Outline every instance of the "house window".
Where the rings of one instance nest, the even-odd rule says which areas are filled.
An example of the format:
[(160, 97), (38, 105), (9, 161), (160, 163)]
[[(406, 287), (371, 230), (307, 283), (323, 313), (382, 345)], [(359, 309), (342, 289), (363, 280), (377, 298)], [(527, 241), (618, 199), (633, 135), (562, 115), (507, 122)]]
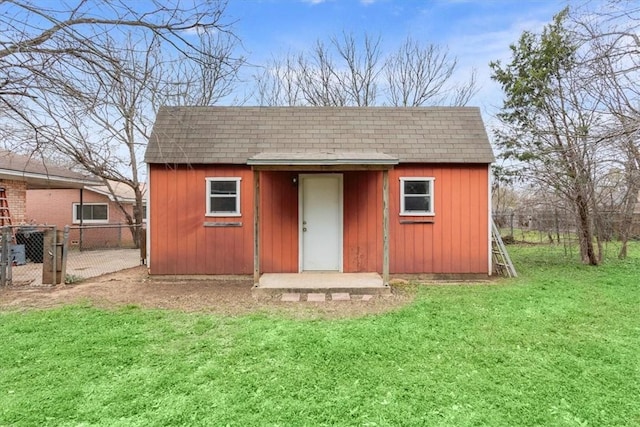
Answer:
[(108, 204), (104, 203), (87, 203), (85, 204), (73, 203), (73, 223), (80, 223), (82, 218), (82, 223), (108, 223)]
[(241, 216), (240, 207), (240, 184), (241, 178), (206, 178), (206, 216)]
[(401, 203), (400, 215), (415, 216), (430, 216), (434, 215), (433, 197), (433, 186), (434, 178), (422, 177), (405, 177), (400, 179), (400, 205)]

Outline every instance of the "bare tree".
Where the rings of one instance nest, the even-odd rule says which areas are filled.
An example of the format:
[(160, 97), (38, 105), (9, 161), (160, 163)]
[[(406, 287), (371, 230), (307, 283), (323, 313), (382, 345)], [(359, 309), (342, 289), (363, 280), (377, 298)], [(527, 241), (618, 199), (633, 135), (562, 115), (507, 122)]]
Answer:
[[(50, 3), (35, 4), (27, 1), (5, 0), (0, 5), (0, 103), (5, 113), (30, 124), (29, 110), (25, 111), (24, 98), (32, 99), (43, 96), (43, 92), (65, 93), (69, 91), (69, 81), (77, 76), (78, 70), (91, 64), (95, 67), (112, 62), (112, 49), (118, 49), (118, 45), (110, 42), (120, 34), (128, 32), (151, 35), (163, 46), (195, 61), (202, 61), (207, 55), (192, 34), (206, 30), (229, 34), (230, 26), (222, 22), (225, 3), (221, 1), (199, 6), (170, 6), (158, 1), (132, 5), (124, 0), (108, 1), (78, 0), (69, 4), (62, 3), (58, 6), (46, 6)], [(110, 66), (98, 70), (107, 74), (114, 67)], [(64, 71), (56, 74), (52, 69)]]
[(366, 34), (360, 47), (353, 34), (343, 33), (342, 38), (332, 37), (331, 41), (344, 67), (344, 71), (334, 68), (333, 73), (341, 88), (346, 93), (349, 104), (360, 106), (376, 105), (377, 78), (382, 69), (379, 65), (380, 57), (380, 37), (374, 38)]
[(272, 58), (262, 69), (258, 74), (254, 75), (256, 86), (257, 100), (259, 105), (268, 106), (296, 106), (302, 103), (300, 88), (298, 84), (298, 71), (295, 62), (295, 60), (290, 53), (282, 59)]
[(71, 7), (48, 8), (25, 2), (11, 0), (1, 3), (6, 9), (0, 17), (4, 40), (0, 41), (0, 72), (2, 76), (0, 88), (0, 106), (8, 124), (22, 129), (23, 139), (16, 142), (47, 154), (62, 155), (104, 180), (107, 185), (112, 181), (123, 183), (133, 190), (136, 200), (132, 215), (121, 207), (138, 243), (137, 225), (142, 223), (143, 197), (139, 164), (158, 106), (167, 103), (187, 103), (212, 104), (231, 93), (242, 58), (233, 56), (236, 41), (229, 25), (222, 22), (225, 2), (211, 2), (202, 6), (170, 6), (159, 1), (135, 5), (135, 9), (123, 1), (79, 0)]
[(430, 44), (424, 47), (417, 41), (408, 37), (394, 54), (390, 54), (385, 63), (385, 73), (390, 103), (395, 106), (407, 106), (440, 105), (446, 104), (460, 106), (466, 105), (469, 100), (477, 91), (475, 70), (473, 70), (468, 83), (451, 86), (451, 81), (457, 66), (457, 59), (450, 57), (448, 50), (438, 45)]
[(477, 72), (475, 68), (470, 71), (469, 80), (466, 82), (461, 82), (454, 85), (452, 89), (452, 95), (448, 104), (452, 106), (463, 106), (467, 105), (472, 98), (476, 95), (479, 89), (477, 82)]
[(619, 208), (619, 231), (622, 244), (619, 254), (620, 259), (627, 257), (627, 250), (640, 188), (640, 89), (637, 83), (640, 79), (640, 40), (637, 34), (640, 27), (640, 8), (636, 5), (629, 7), (633, 3), (614, 2), (605, 9), (574, 16), (577, 29), (590, 54), (587, 64), (590, 69), (596, 83), (592, 85), (591, 90), (600, 94), (605, 105), (603, 112), (606, 122), (602, 137), (608, 141), (611, 152), (611, 163), (616, 163), (611, 167), (625, 171), (620, 186), (624, 191)]
[(153, 121), (152, 88), (157, 89), (156, 84), (163, 64), (156, 43), (150, 43), (148, 51), (139, 53), (140, 47), (130, 39), (126, 43), (128, 49), (118, 50), (120, 57), (111, 56), (118, 61), (109, 61), (113, 68), (105, 73), (106, 64), (87, 64), (95, 71), (85, 70), (84, 78), (74, 82), (74, 87), (91, 96), (77, 97), (63, 96), (59, 97), (50, 95), (39, 97), (33, 101), (35, 114), (31, 121), (39, 131), (35, 133), (37, 148), (41, 150), (58, 153), (80, 165), (95, 176), (102, 178), (115, 197), (112, 182), (121, 182), (132, 189), (136, 200), (132, 214), (121, 203), (119, 206), (131, 228), (135, 243), (139, 243), (139, 228), (133, 225), (142, 224), (143, 190), (140, 180), (140, 159)]
[(296, 82), (304, 99), (308, 105), (317, 106), (341, 106), (348, 105), (348, 96), (337, 77), (338, 71), (338, 67), (329, 50), (321, 41), (317, 41), (313, 49), (308, 55), (302, 54), (298, 55), (297, 60), (297, 69), (294, 70), (293, 75), (297, 78)]
[(236, 99), (229, 99), (235, 92), (239, 79), (239, 71), (245, 64), (245, 58), (237, 55), (238, 47), (238, 40), (233, 34), (221, 34), (216, 31), (206, 30), (199, 30), (198, 35), (200, 50), (197, 54), (197, 60), (186, 60), (174, 61), (172, 69), (169, 73), (173, 84), (167, 86), (167, 90), (161, 93), (166, 98), (164, 102), (176, 105), (193, 105), (202, 106), (213, 105), (225, 100), (232, 102)]
[(330, 37), (328, 44), (318, 39), (311, 50), (295, 54), (291, 53), (280, 59), (273, 59), (263, 67), (262, 71), (254, 75), (256, 99), (259, 105), (363, 106), (372, 106), (386, 103), (396, 106), (451, 105), (464, 106), (477, 93), (476, 74), (473, 69), (467, 82), (455, 83), (453, 77), (457, 67), (457, 60), (451, 57), (446, 49), (436, 45), (424, 46), (408, 37), (396, 52), (383, 57), (381, 38), (366, 34), (360, 39), (349, 33), (344, 32), (339, 36)]

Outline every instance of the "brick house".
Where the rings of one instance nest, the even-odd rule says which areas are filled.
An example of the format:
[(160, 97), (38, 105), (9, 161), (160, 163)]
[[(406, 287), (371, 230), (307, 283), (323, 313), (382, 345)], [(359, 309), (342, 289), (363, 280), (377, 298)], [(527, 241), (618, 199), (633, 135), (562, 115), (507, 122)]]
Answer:
[[(25, 224), (29, 222), (27, 191), (34, 189), (79, 189), (87, 185), (96, 185), (100, 181), (72, 171), (67, 168), (48, 165), (41, 160), (33, 157), (17, 154), (4, 150), (0, 150), (0, 187), (4, 187), (7, 198), (13, 225)], [(50, 204), (44, 208), (50, 208)]]
[[(115, 195), (111, 193), (106, 185), (96, 185), (86, 186), (82, 189), (31, 189), (27, 191), (27, 218), (31, 223), (55, 225), (61, 228), (67, 225), (71, 225), (69, 238), (71, 246), (79, 246), (86, 248), (134, 247), (132, 234), (127, 227), (126, 217), (120, 206), (132, 216), (135, 196), (130, 187), (118, 182), (111, 182)], [(80, 225), (84, 227), (81, 235), (79, 228)]]
[(478, 108), (242, 107), (167, 107), (160, 109), (145, 155), (148, 166), (148, 258), (150, 274), (252, 274), (256, 283), (262, 273), (293, 273), (319, 271), (380, 273), (386, 283), (390, 274), (453, 275), (491, 275), (490, 226), (490, 163), (495, 159)]

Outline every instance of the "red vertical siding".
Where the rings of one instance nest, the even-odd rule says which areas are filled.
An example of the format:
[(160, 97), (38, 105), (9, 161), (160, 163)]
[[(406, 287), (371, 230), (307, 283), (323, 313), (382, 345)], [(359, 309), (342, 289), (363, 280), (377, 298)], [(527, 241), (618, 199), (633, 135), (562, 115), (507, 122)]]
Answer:
[[(297, 174), (288, 172), (261, 172), (260, 183), (260, 197), (261, 201), (260, 212), (261, 245), (260, 254), (262, 272), (298, 272), (298, 197)], [(296, 177), (296, 184), (292, 181)]]
[[(253, 172), (246, 166), (219, 166), (167, 167), (151, 164), (149, 177), (151, 202), (149, 208), (151, 241), (150, 270), (152, 274), (251, 274), (253, 267)], [(488, 273), (488, 170), (486, 165), (400, 165), (390, 172), (390, 273)], [(343, 229), (344, 272), (382, 271), (382, 173), (378, 171), (344, 172)], [(261, 272), (298, 272), (298, 189), (292, 182), (295, 172), (261, 172), (260, 220), (261, 230)], [(241, 177), (241, 217), (206, 217), (205, 177)], [(399, 178), (413, 176), (434, 177), (434, 217), (400, 217), (400, 189)], [(214, 222), (239, 222), (242, 226), (208, 227), (204, 224)], [(429, 219), (431, 223), (401, 223), (410, 220), (422, 221)]]
[(344, 172), (343, 231), (343, 272), (369, 272), (382, 270), (382, 180), (380, 171)]
[[(488, 273), (488, 170), (486, 165), (400, 165), (390, 172), (390, 273)], [(400, 216), (400, 192), (399, 177), (434, 177), (434, 217), (412, 217)], [(434, 222), (401, 223), (405, 221), (423, 221), (429, 219)]]
[[(167, 167), (160, 165), (151, 165), (149, 178), (150, 196), (149, 214), (150, 226), (150, 274), (251, 274), (253, 267), (253, 179), (251, 170), (245, 166), (221, 166), (205, 165)], [(206, 177), (241, 177), (241, 217), (205, 217), (206, 205)], [(208, 227), (205, 223), (242, 223), (238, 226)]]

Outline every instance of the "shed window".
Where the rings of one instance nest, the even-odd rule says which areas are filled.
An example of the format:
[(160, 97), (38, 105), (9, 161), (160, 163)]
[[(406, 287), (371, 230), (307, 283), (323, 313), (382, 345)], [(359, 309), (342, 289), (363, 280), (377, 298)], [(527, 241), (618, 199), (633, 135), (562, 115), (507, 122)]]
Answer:
[(240, 207), (240, 184), (241, 178), (226, 178), (206, 178), (207, 197), (206, 200), (206, 215), (211, 216), (241, 216)]
[(108, 203), (87, 203), (85, 204), (73, 203), (73, 223), (80, 223), (82, 217), (82, 223), (108, 223)]
[(400, 211), (400, 215), (413, 216), (434, 216), (433, 195), (433, 188), (434, 178), (428, 177), (404, 177), (400, 179), (400, 203), (401, 207)]

